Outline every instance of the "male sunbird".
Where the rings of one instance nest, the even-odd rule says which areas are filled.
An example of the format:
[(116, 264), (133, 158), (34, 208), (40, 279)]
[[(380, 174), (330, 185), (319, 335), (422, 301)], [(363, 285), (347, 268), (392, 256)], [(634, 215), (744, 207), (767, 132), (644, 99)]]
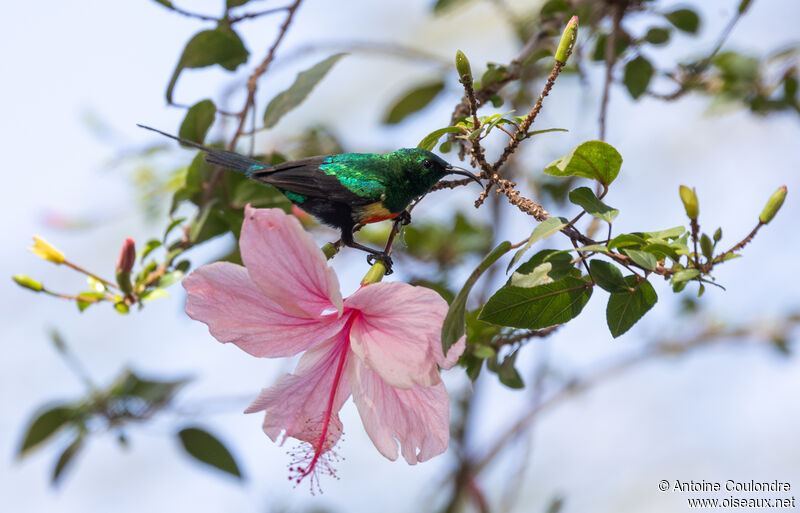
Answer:
[(212, 148), (142, 125), (137, 125), (203, 151), (208, 162), (243, 174), (254, 180), (276, 187), (294, 204), (327, 224), (340, 230), (342, 244), (368, 252), (368, 263), (376, 258), (384, 261), (391, 273), (391, 261), (387, 250), (378, 251), (356, 242), (352, 236), (355, 226), (401, 217), (405, 222), (411, 221), (406, 209), (415, 198), (426, 193), (445, 175), (456, 174), (468, 177), (481, 184), (477, 176), (466, 170), (452, 166), (437, 155), (423, 149), (401, 149), (387, 154), (353, 153), (309, 157), (272, 166), (233, 152)]

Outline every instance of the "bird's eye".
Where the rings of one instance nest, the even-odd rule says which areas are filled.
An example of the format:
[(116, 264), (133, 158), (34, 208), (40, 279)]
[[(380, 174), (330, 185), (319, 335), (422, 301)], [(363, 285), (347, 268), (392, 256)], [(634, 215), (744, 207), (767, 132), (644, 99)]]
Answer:
[(426, 159), (422, 161), (422, 166), (426, 168), (431, 168), (432, 164), (432, 163), (430, 160)]

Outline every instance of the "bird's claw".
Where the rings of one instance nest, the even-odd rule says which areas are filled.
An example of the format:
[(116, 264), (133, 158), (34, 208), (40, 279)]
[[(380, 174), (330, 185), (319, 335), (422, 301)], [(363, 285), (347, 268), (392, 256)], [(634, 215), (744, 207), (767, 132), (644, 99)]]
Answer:
[(405, 226), (411, 223), (411, 216), (409, 212), (404, 210), (404, 211), (399, 214), (397, 218), (402, 226)]
[(367, 261), (369, 265), (373, 265), (376, 260), (382, 261), (386, 268), (385, 275), (389, 275), (393, 273), (392, 267), (393, 263), (392, 259), (388, 254), (384, 253), (376, 253), (372, 254), (367, 254)]

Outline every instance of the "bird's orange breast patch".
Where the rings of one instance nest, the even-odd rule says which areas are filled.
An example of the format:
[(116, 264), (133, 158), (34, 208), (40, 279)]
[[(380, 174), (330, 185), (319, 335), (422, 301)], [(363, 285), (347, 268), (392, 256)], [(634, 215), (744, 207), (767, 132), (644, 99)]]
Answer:
[(380, 201), (357, 208), (356, 213), (356, 221), (365, 224), (373, 223), (395, 218), (400, 214), (398, 213), (393, 213), (384, 207)]

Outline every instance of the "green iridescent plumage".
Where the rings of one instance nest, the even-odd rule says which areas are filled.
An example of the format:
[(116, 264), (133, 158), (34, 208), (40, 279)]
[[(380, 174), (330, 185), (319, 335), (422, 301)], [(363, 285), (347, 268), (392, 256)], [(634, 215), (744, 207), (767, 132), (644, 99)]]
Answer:
[(206, 152), (206, 160), (213, 164), (242, 173), (255, 180), (278, 188), (296, 205), (324, 222), (341, 230), (344, 245), (358, 248), (389, 261), (388, 255), (356, 243), (352, 234), (355, 226), (403, 216), (409, 218), (405, 210), (414, 199), (428, 192), (434, 184), (448, 174), (459, 174), (470, 177), (479, 183), (477, 177), (465, 170), (453, 167), (435, 154), (423, 149), (401, 149), (387, 154), (355, 153), (311, 157), (272, 166), (233, 152), (211, 148), (148, 127), (144, 127)]

